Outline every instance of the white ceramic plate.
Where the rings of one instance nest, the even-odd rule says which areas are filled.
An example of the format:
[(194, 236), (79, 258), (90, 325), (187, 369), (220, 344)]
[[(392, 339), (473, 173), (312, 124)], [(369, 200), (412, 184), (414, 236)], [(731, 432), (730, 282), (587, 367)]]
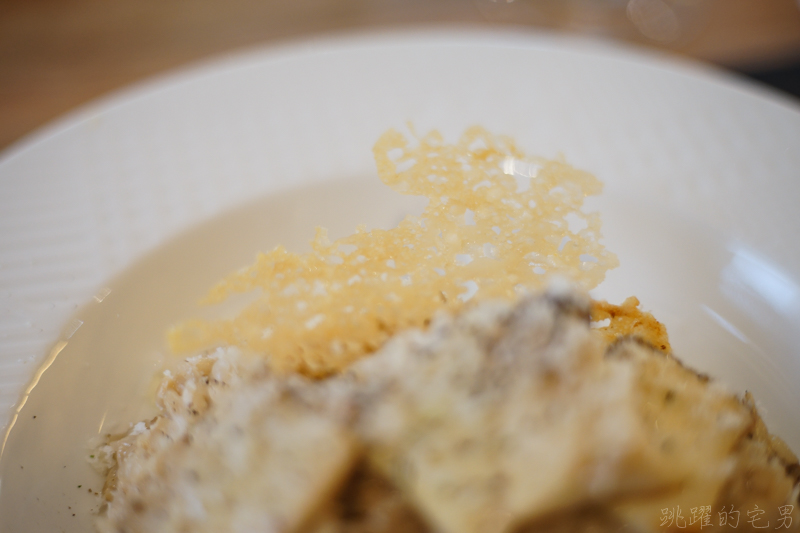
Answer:
[(472, 123), (515, 137), (528, 153), (547, 156), (563, 153), (570, 162), (596, 174), (608, 185), (603, 197), (591, 202), (604, 216), (606, 241), (622, 262), (595, 294), (617, 301), (633, 293), (668, 326), (675, 351), (689, 364), (724, 380), (736, 391), (753, 390), (770, 427), (800, 451), (800, 427), (793, 406), (800, 405), (800, 332), (800, 252), (795, 234), (800, 227), (800, 110), (793, 101), (703, 67), (605, 44), (544, 35), (430, 30), (323, 40), (256, 51), (216, 61), (123, 92), (77, 112), (5, 152), (0, 163), (0, 423), (8, 421), (0, 467), (0, 531), (87, 531), (94, 502), (86, 489), (99, 490), (99, 480), (86, 465), (87, 439), (150, 410), (145, 398), (167, 324), (194, 313), (194, 301), (212, 281), (280, 241), (298, 246), (310, 238), (314, 224), (326, 224), (341, 236), (362, 221), (389, 226), (414, 205), (376, 184), (370, 148), (382, 131), (412, 121), (419, 131), (438, 128), (451, 140)]

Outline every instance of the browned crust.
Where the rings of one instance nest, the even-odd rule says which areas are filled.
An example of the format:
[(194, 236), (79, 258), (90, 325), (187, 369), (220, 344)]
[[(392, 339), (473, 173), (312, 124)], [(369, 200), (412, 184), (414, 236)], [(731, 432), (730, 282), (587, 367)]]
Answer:
[(631, 337), (637, 337), (645, 341), (661, 352), (668, 353), (672, 351), (668, 338), (666, 327), (647, 312), (641, 310), (639, 299), (632, 295), (620, 305), (611, 304), (605, 301), (593, 300), (591, 306), (591, 321), (599, 322), (609, 319), (609, 325), (595, 328), (609, 346), (620, 338)]

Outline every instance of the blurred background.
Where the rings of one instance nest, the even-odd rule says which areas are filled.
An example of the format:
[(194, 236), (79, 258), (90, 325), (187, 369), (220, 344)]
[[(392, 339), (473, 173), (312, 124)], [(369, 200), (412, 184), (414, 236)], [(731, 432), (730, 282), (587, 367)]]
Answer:
[(773, 86), (796, 97), (800, 96), (800, 0), (247, 0), (0, 0), (0, 150), (60, 114), (111, 90), (188, 63), (250, 47), (310, 36), (355, 31), (437, 25), (523, 29), (533, 31), (543, 28), (622, 41), (666, 51), (716, 65)]

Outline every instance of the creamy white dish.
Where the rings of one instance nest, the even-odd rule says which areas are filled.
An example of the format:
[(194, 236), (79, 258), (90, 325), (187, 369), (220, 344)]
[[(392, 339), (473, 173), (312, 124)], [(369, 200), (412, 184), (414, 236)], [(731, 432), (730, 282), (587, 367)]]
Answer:
[[(106, 492), (109, 502), (98, 527), (102, 532), (139, 531), (418, 531), (477, 532), (589, 530), (594, 531), (658, 531), (664, 509), (694, 509), (708, 506), (709, 530), (722, 509), (765, 510), (764, 522), (797, 517), (796, 508), (784, 516), (787, 506), (797, 506), (799, 469), (795, 458), (767, 435), (750, 399), (739, 399), (717, 383), (684, 367), (677, 359), (632, 336), (608, 346), (590, 327), (589, 298), (570, 290), (554, 289), (544, 295), (527, 297), (518, 303), (486, 302), (456, 316), (440, 315), (427, 331), (412, 330), (399, 334), (377, 352), (339, 375), (322, 380), (276, 375), (259, 359), (248, 358), (232, 348), (188, 359), (178, 375), (165, 378), (158, 395), (162, 414), (102, 448), (112, 472)], [(687, 530), (701, 531), (697, 520)]]

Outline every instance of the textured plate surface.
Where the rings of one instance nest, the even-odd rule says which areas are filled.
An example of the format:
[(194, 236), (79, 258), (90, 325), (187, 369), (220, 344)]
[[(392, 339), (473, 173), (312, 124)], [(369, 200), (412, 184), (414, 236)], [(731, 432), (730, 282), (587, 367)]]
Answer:
[[(388, 224), (406, 208), (377, 188), (342, 180), (374, 177), (370, 146), (384, 130), (411, 121), (419, 132), (438, 127), (451, 140), (472, 123), (515, 137), (528, 153), (552, 157), (562, 152), (571, 163), (594, 173), (608, 185), (603, 197), (592, 204), (603, 212), (607, 245), (619, 254), (622, 265), (597, 292), (616, 301), (633, 293), (669, 327), (676, 351), (691, 364), (728, 382), (734, 390), (753, 389), (772, 428), (800, 450), (800, 430), (791, 406), (800, 404), (800, 359), (796, 354), (800, 321), (800, 254), (795, 233), (799, 228), (800, 109), (791, 101), (698, 66), (599, 43), (548, 36), (447, 30), (347, 37), (255, 51), (205, 64), (122, 92), (77, 112), (5, 152), (0, 160), (0, 426), (16, 420), (0, 464), (0, 531), (87, 530), (90, 503), (69, 492), (90, 475), (80, 463), (86, 440), (106, 424), (108, 393), (112, 380), (146, 383), (164, 324), (185, 312), (205, 283), (281, 238), (301, 243), (315, 222), (336, 226), (343, 232), (359, 219)], [(133, 333), (147, 327), (143, 359), (123, 373), (114, 341), (97, 332)], [(175, 305), (145, 324), (137, 316), (115, 323), (110, 310), (141, 309), (132, 287)], [(24, 408), (20, 395), (34, 376), (39, 383)], [(173, 242), (121, 276), (139, 258), (167, 242)], [(50, 413), (34, 427), (33, 406)], [(57, 462), (70, 472), (59, 476), (52, 474)], [(36, 370), (43, 361), (54, 364), (40, 376)], [(196, 252), (174, 252), (190, 242)], [(237, 239), (218, 235), (222, 227)]]

